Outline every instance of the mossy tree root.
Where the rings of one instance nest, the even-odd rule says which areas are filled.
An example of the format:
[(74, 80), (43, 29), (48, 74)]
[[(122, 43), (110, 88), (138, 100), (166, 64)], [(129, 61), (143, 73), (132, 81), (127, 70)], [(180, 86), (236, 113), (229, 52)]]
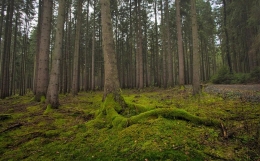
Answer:
[(221, 122), (215, 119), (212, 119), (200, 117), (193, 115), (184, 110), (180, 109), (170, 108), (163, 108), (150, 110), (131, 117), (127, 118), (119, 114), (118, 112), (122, 110), (119, 103), (118, 103), (114, 100), (112, 95), (109, 96), (108, 95), (99, 114), (97, 118), (104, 117), (106, 117), (107, 122), (111, 122), (113, 127), (122, 127), (122, 128), (133, 125), (146, 119), (150, 117), (161, 117), (159, 116), (169, 119), (177, 119), (189, 121), (195, 124), (210, 126), (221, 127)]
[(158, 117), (160, 116), (169, 119), (177, 119), (189, 121), (195, 124), (197, 124), (209, 126), (215, 126), (219, 127), (220, 126), (220, 122), (218, 120), (206, 118), (196, 116), (189, 113), (184, 110), (180, 109), (168, 108), (159, 108), (161, 109), (156, 109), (142, 113), (138, 115), (130, 117), (128, 123), (129, 121), (129, 125), (131, 125), (137, 123), (145, 118), (152, 117)]

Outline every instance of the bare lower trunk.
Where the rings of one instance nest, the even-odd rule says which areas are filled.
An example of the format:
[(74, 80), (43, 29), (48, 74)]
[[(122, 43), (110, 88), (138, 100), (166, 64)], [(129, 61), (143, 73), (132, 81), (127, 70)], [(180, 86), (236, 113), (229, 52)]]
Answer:
[(65, 21), (64, 17), (65, 11), (65, 0), (59, 0), (59, 5), (57, 23), (57, 29), (55, 37), (55, 42), (53, 58), (52, 62), (52, 66), (49, 84), (47, 94), (47, 103), (51, 105), (52, 108), (57, 108), (59, 105), (59, 100), (58, 96), (59, 92), (59, 85), (60, 71), (60, 67), (62, 47), (62, 41), (64, 29), (63, 30), (64, 25), (64, 21)]
[(198, 30), (197, 25), (196, 12), (196, 8), (195, 3), (196, 5), (196, 0), (191, 0), (191, 8), (192, 26), (192, 31), (193, 49), (193, 94), (199, 94), (200, 92), (200, 61), (198, 45)]
[(178, 52), (179, 68), (179, 85), (182, 86), (183, 86), (185, 81), (184, 80), (184, 57), (183, 53), (182, 32), (181, 23), (180, 6), (180, 0), (177, 0), (175, 1), (176, 5), (176, 23), (177, 29), (178, 45)]
[(36, 95), (35, 97), (36, 101), (40, 101), (42, 96), (46, 96), (48, 84), (49, 76), (49, 53), (50, 39), (51, 27), (52, 11), (52, 7), (53, 1), (51, 0), (44, 0), (43, 3), (42, 13), (42, 17), (41, 34), (40, 41), (38, 65), (37, 70), (38, 68), (37, 75), (37, 80)]
[(82, 7), (82, 0), (79, 0), (78, 2), (77, 15), (76, 32), (75, 42), (74, 55), (73, 72), (72, 88), (72, 92), (73, 96), (77, 95), (79, 90), (79, 54), (80, 38), (81, 25)]
[(111, 18), (110, 11), (110, 0), (100, 0), (101, 10), (101, 14), (102, 34), (103, 50), (104, 54), (105, 68), (104, 66), (105, 72), (105, 82), (103, 100), (105, 100), (106, 96), (109, 94), (113, 94), (116, 101), (119, 102), (123, 99), (122, 98), (120, 94), (120, 87), (118, 75), (117, 63), (116, 58), (114, 46), (115, 48), (115, 46), (113, 38), (113, 34)]

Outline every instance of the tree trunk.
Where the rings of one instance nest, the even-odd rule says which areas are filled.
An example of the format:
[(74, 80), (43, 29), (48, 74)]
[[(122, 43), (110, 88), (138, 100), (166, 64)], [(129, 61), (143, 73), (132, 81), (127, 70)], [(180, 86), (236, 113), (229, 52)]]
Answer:
[(177, 30), (178, 46), (178, 51), (179, 73), (179, 85), (182, 86), (183, 86), (185, 82), (184, 75), (184, 59), (183, 48), (182, 31), (182, 27), (180, 11), (180, 0), (175, 0), (176, 6), (176, 22)]
[(87, 91), (88, 89), (88, 67), (87, 63), (88, 65), (88, 61), (89, 57), (88, 59), (89, 47), (89, 36), (88, 38), (89, 32), (89, 4), (90, 0), (87, 0), (87, 9), (86, 13), (87, 11), (86, 19), (87, 17), (86, 21), (87, 25), (86, 23), (86, 36), (87, 34), (86, 41), (86, 46), (85, 61), (84, 76), (84, 84), (83, 82), (84, 87), (84, 91)]
[[(0, 24), (0, 59), (1, 57), (0, 64), (0, 68), (2, 64), (2, 48), (1, 47), (2, 47), (1, 43), (2, 45), (2, 36), (3, 24), (5, 7), (6, 5), (5, 6), (6, 0), (3, 0), (2, 2), (1, 11)], [(1, 74), (0, 72), (0, 78), (1, 76), (2, 72)]]
[(120, 101), (121, 100), (117, 100), (121, 98), (120, 91), (120, 87), (118, 75), (117, 65), (115, 51), (115, 46), (113, 38), (113, 34), (110, 10), (110, 0), (100, 0), (101, 10), (101, 16), (102, 34), (103, 50), (104, 54), (105, 68), (105, 82), (103, 100), (105, 100), (106, 96), (109, 94), (113, 94), (116, 101)]
[(157, 0), (155, 0), (154, 7), (155, 23), (155, 74), (154, 81), (155, 85), (160, 86), (161, 86), (160, 75), (160, 68), (159, 53), (159, 49), (158, 45), (159, 45), (158, 35), (158, 31), (157, 16)]
[(33, 88), (33, 92), (36, 96), (37, 87), (38, 75), (39, 59), (40, 46), (41, 34), (42, 18), (42, 0), (39, 0), (38, 17), (37, 34), (37, 43), (35, 56), (34, 67), (34, 73)]
[(173, 55), (171, 50), (170, 31), (169, 8), (169, 3), (168, 1), (170, 0), (165, 0), (165, 21), (166, 33), (168, 33), (164, 36), (166, 36), (166, 51), (167, 55), (166, 53), (167, 63), (167, 73), (168, 71), (167, 76), (168, 76), (167, 79), (167, 87), (172, 87), (174, 86), (173, 75)]
[(55, 38), (54, 53), (52, 59), (52, 67), (50, 75), (50, 79), (47, 94), (47, 104), (50, 104), (52, 108), (58, 108), (59, 104), (59, 96), (58, 98), (59, 91), (59, 87), (60, 69), (61, 58), (62, 54), (61, 55), (62, 49), (62, 42), (64, 30), (64, 24), (65, 18), (64, 20), (65, 10), (65, 0), (59, 0), (59, 4), (57, 22), (56, 33)]
[(19, 16), (20, 15), (16, 14), (15, 24), (14, 39), (13, 47), (13, 51), (11, 59), (11, 69), (10, 78), (11, 76), (10, 81), (11, 81), (10, 90), (11, 93), (9, 94), (14, 95), (15, 93), (15, 72), (16, 74), (15, 70), (16, 72), (15, 67), (16, 56), (17, 48), (17, 37), (18, 33), (17, 35), (18, 31), (18, 20)]
[(196, 0), (191, 0), (191, 11), (192, 25), (192, 29), (193, 51), (193, 95), (199, 94), (200, 92), (200, 62), (198, 40), (198, 29), (197, 25), (196, 10)]
[(79, 86), (79, 56), (80, 38), (81, 27), (82, 15), (82, 0), (78, 0), (77, 13), (76, 31), (75, 41), (74, 54), (73, 72), (72, 85), (72, 92), (73, 96), (77, 95), (78, 94)]
[(35, 100), (37, 101), (41, 101), (41, 97), (43, 96), (46, 97), (47, 90), (48, 86), (49, 74), (49, 54), (50, 38), (51, 26), (52, 12), (52, 8), (53, 0), (45, 0), (41, 3), (43, 3), (42, 14), (42, 20), (40, 38), (39, 56), (38, 63), (37, 80), (37, 84)]
[(95, 25), (96, 19), (95, 21), (96, 17), (96, 1), (94, 1), (94, 11), (93, 16), (94, 14), (93, 21), (93, 28), (92, 43), (92, 56), (91, 60), (92, 60), (91, 66), (92, 64), (91, 69), (91, 90), (95, 90), (95, 36), (96, 38), (95, 32), (96, 34), (95, 30), (96, 26), (95, 28), (96, 23)]
[(166, 46), (166, 35), (167, 35), (166, 31), (166, 27), (164, 17), (164, 13), (163, 0), (160, 0), (161, 19), (161, 24), (160, 28), (161, 32), (161, 43), (162, 41), (161, 48), (161, 57), (162, 61), (161, 59), (162, 69), (162, 77), (163, 87), (166, 88), (167, 88), (167, 62), (166, 64), (167, 60), (166, 61), (167, 57), (166, 58), (167, 51), (165, 50)]
[(0, 98), (4, 98), (10, 96), (9, 86), (10, 84), (10, 75), (9, 70), (11, 50), (11, 45), (12, 27), (12, 22), (14, 7), (14, 0), (9, 1), (9, 2), (7, 10), (5, 32), (4, 45), (2, 57), (1, 72), (1, 82), (0, 87), (1, 91), (0, 94)]
[(226, 45), (225, 43), (226, 50), (227, 60), (230, 73), (234, 73), (233, 72), (231, 61), (231, 57), (229, 47), (229, 37), (227, 27), (227, 23), (226, 16), (227, 18), (226, 4), (226, 0), (223, 0), (224, 16), (224, 28), (226, 40)]

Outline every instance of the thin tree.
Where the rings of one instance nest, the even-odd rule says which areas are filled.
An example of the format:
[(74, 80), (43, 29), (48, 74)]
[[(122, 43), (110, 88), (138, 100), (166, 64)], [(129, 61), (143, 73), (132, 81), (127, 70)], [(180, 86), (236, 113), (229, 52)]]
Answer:
[(41, 101), (41, 98), (46, 96), (48, 86), (49, 76), (49, 54), (50, 38), (51, 26), (52, 12), (52, 8), (53, 0), (44, 0), (43, 2), (42, 0), (43, 5), (42, 12), (42, 22), (40, 32), (41, 30), (40, 37), (40, 41), (39, 52), (37, 72), (37, 83), (35, 100), (37, 101)]
[(179, 85), (182, 86), (183, 86), (185, 82), (184, 79), (184, 60), (183, 47), (182, 32), (181, 23), (182, 25), (181, 21), (180, 8), (180, 0), (176, 0), (175, 2), (176, 6), (176, 22), (177, 30), (178, 46), (178, 52), (179, 68)]
[(60, 73), (61, 69), (60, 69), (62, 46), (62, 40), (64, 31), (64, 27), (65, 17), (64, 19), (65, 11), (65, 0), (59, 0), (59, 4), (57, 22), (57, 26), (55, 38), (55, 43), (53, 55), (52, 59), (52, 67), (51, 71), (49, 84), (47, 94), (47, 104), (50, 104), (52, 108), (58, 108), (59, 104), (59, 96), (58, 98), (59, 90), (59, 81)]
[(76, 31), (75, 43), (74, 54), (73, 72), (72, 88), (72, 92), (73, 96), (77, 95), (78, 94), (79, 86), (79, 55), (80, 37), (81, 28), (82, 14), (82, 0), (78, 0), (77, 13)]
[(96, 30), (95, 32), (96, 28), (96, 1), (94, 0), (93, 9), (94, 7), (93, 20), (93, 28), (92, 43), (92, 50), (91, 65), (91, 90), (95, 90), (95, 46)]
[(199, 94), (200, 92), (200, 59), (199, 54), (198, 37), (198, 29), (197, 25), (196, 8), (196, 0), (191, 0), (191, 10), (192, 28), (192, 39), (193, 45), (192, 43), (193, 51), (193, 83), (193, 95)]

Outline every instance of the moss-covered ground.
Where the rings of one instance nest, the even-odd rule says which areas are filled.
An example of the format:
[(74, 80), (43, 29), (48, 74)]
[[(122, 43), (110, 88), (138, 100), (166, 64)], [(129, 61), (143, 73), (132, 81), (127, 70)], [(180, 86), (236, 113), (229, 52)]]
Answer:
[[(108, 99), (106, 102), (102, 103), (102, 92), (81, 92), (78, 96), (74, 97), (70, 95), (60, 95), (60, 101), (61, 105), (59, 109), (46, 108), (46, 104), (32, 101), (33, 95), (29, 94), (25, 96), (13, 96), (0, 101), (0, 160), (42, 160), (46, 161), (51, 160), (73, 160), (77, 161), (94, 160), (150, 160), (259, 160), (260, 158), (260, 103), (256, 103), (246, 102), (236, 98), (223, 98), (219, 96), (202, 93), (200, 97), (192, 97), (190, 89), (182, 89), (174, 88), (165, 90), (157, 88), (147, 88), (141, 91), (135, 90), (123, 90), (122, 94), (125, 100), (128, 105), (128, 109), (123, 109), (116, 104), (110, 103)], [(224, 137), (223, 128), (214, 124), (204, 124), (196, 119), (208, 119), (223, 123), (226, 135)], [(169, 116), (164, 113), (169, 111)], [(174, 116), (173, 112), (179, 113)]]

